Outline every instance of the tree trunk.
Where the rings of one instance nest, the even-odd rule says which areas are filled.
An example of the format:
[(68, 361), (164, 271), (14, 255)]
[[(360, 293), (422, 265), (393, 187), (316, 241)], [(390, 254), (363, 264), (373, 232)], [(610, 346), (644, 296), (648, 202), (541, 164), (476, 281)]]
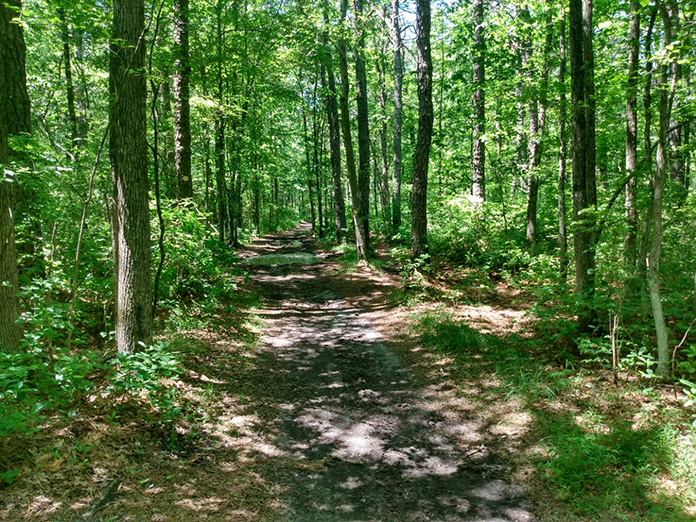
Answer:
[(381, 110), (382, 122), (379, 135), (380, 143), (380, 168), (378, 180), (379, 194), (380, 203), (382, 208), (383, 218), (385, 226), (389, 226), (390, 216), (389, 173), (387, 157), (388, 152), (387, 147), (388, 120), (386, 102), (385, 75), (384, 76), (385, 69), (383, 61), (384, 49), (382, 49), (380, 56), (376, 61), (378, 75), (379, 93), (379, 97), (378, 101)]
[(486, 51), (484, 21), (484, 0), (475, 0), (473, 4), (473, 15), (475, 27), (473, 73), (474, 90), (473, 98), (475, 119), (473, 129), (473, 151), (471, 164), (472, 176), (472, 195), (485, 201), (485, 142), (484, 138), (485, 130), (485, 63)]
[[(640, 4), (638, 0), (630, 0), (630, 16), (628, 71), (626, 114), (625, 173), (628, 177), (634, 174), (637, 164), (637, 134), (638, 130), (637, 107), (637, 91), (639, 56), (640, 20)], [(625, 186), (625, 209), (626, 233), (624, 241), (625, 257), (629, 266), (635, 266), (637, 253), (636, 249), (638, 226), (638, 218), (636, 196), (636, 192), (638, 184), (637, 177), (633, 176)]]
[[(669, 371), (669, 363), (670, 355), (668, 343), (668, 335), (660, 295), (660, 261), (663, 235), (662, 228), (662, 218), (663, 196), (668, 157), (668, 132), (671, 113), (671, 92), (674, 88), (675, 76), (673, 75), (670, 83), (670, 64), (664, 63), (660, 66), (659, 117), (659, 125), (654, 187), (652, 226), (652, 241), (649, 259), (648, 278), (648, 283), (652, 312), (656, 330), (658, 356), (657, 375), (666, 376)], [(666, 2), (660, 2), (659, 10), (663, 23), (663, 49), (672, 43), (672, 19), (671, 6), (667, 7)]]
[(559, 52), (560, 56), (559, 71), (559, 158), (558, 185), (558, 195), (557, 200), (558, 204), (559, 250), (559, 267), (561, 282), (565, 284), (567, 277), (567, 269), (568, 265), (567, 250), (566, 199), (567, 156), (566, 119), (567, 107), (565, 83), (566, 73), (566, 18), (565, 9), (562, 8), (560, 23)]
[(417, 0), (417, 17), (416, 21), (417, 29), (416, 41), (417, 47), (417, 83), (419, 106), (418, 133), (414, 159), (412, 205), (412, 254), (415, 260), (428, 252), (427, 238), (427, 188), (429, 159), (433, 126), (432, 79), (432, 68), (430, 38), (431, 19), (430, 0)]
[(592, 162), (588, 161), (589, 151), (587, 123), (586, 70), (587, 61), (584, 54), (583, 11), (583, 0), (570, 0), (569, 13), (569, 28), (571, 77), (572, 111), (573, 161), (572, 176), (573, 208), (573, 219), (576, 223), (574, 237), (576, 292), (579, 300), (578, 319), (580, 332), (588, 332), (595, 316), (590, 305), (594, 290), (594, 282), (592, 274), (594, 263), (592, 236), (586, 212), (591, 206), (592, 197), (588, 194), (587, 165)]
[(359, 157), (358, 180), (362, 222), (363, 238), (367, 252), (370, 248), (369, 215), (370, 187), (370, 144), (367, 91), (367, 83), (365, 61), (365, 30), (363, 16), (363, 0), (353, 0), (355, 37), (356, 43), (354, 52), (355, 56), (358, 138)]
[(403, 107), (402, 98), (403, 73), (401, 32), (399, 22), (399, 0), (392, 0), (392, 23), (391, 28), (394, 62), (394, 82), (393, 151), (392, 188), (392, 221), (394, 233), (398, 232), (401, 225), (401, 175), (402, 155), (401, 144)]
[[(341, 126), (346, 154), (346, 161), (351, 197), (352, 215), (356, 238), (356, 252), (359, 261), (367, 261), (367, 245), (364, 238), (362, 225), (363, 221), (355, 164), (355, 160), (352, 139), (348, 98), (349, 94), (349, 81), (346, 43), (344, 37), (339, 37), (337, 43), (340, 61), (341, 85), (341, 94), (340, 98), (341, 110)], [(347, 0), (341, 0), (341, 26), (344, 22), (347, 10)]]
[[(337, 94), (334, 74), (329, 55), (325, 71), (328, 78), (328, 93), (326, 97), (327, 114), (329, 127), (329, 140), (330, 156), (332, 175), (332, 191), (334, 202), (334, 215), (336, 230), (336, 236), (337, 242), (341, 243), (346, 227), (345, 204), (343, 193), (341, 178), (340, 133), (340, 127), (337, 103)], [(329, 16), (325, 12), (325, 17)]]
[(6, 12), (9, 8), (0, 4), (0, 304), (0, 352), (16, 352), (19, 348), (21, 336), (21, 330), (17, 322), (19, 316), (18, 283), (17, 263), (14, 233), (14, 222), (12, 210), (12, 185), (10, 181), (5, 181), (4, 167), (9, 163), (8, 126), (7, 111), (9, 107), (8, 96), (11, 87), (7, 84), (9, 79), (15, 77), (14, 72), (7, 70), (18, 65), (16, 60), (10, 60), (6, 54), (11, 48), (8, 42), (12, 35), (12, 29), (9, 23), (11, 15)]
[(4, 0), (0, 12), (3, 18), (2, 23), (4, 29), (2, 57), (6, 64), (6, 89), (5, 93), (7, 130), (8, 135), (31, 134), (30, 102), (26, 84), (26, 49), (23, 32), (23, 25), (17, 20), (22, 10), (21, 0)]
[(70, 34), (63, 7), (58, 9), (58, 16), (61, 23), (61, 37), (63, 45), (63, 62), (66, 84), (66, 92), (68, 115), (68, 119), (70, 127), (71, 147), (74, 150), (78, 144), (78, 121), (75, 103), (75, 92), (72, 74), (70, 39)]
[(173, 40), (175, 57), (173, 82), (174, 102), (174, 145), (177, 200), (193, 198), (193, 188), (191, 172), (191, 137), (190, 114), (190, 83), (191, 67), (189, 53), (189, 0), (174, 0)]
[(114, 191), (112, 232), (114, 252), (115, 292), (116, 314), (115, 334), (118, 351), (131, 353), (139, 349), (140, 343), (149, 344), (152, 339), (152, 308), (149, 196), (147, 161), (146, 113), (146, 85), (143, 70), (145, 49), (144, 36), (144, 0), (113, 0), (113, 35), (110, 52), (110, 89), (112, 100), (110, 111), (110, 153)]
[[(545, 128), (548, 100), (547, 95), (550, 64), (550, 55), (553, 36), (553, 26), (550, 5), (547, 14), (545, 45), (543, 51), (543, 64), (538, 93), (529, 100), (529, 165), (527, 219), (527, 226), (526, 235), (528, 252), (533, 256), (536, 252), (537, 232), (537, 218), (538, 196), (541, 182), (538, 171), (541, 163), (543, 148), (543, 139)], [(528, 70), (528, 78), (530, 85), (534, 82), (534, 72), (531, 66)]]

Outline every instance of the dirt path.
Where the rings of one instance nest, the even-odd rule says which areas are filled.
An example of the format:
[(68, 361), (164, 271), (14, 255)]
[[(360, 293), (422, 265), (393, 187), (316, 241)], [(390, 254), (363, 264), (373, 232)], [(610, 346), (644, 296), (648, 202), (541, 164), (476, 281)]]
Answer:
[[(266, 299), (267, 326), (259, 347), (259, 369), (273, 376), (280, 417), (267, 429), (278, 434), (274, 444), (291, 458), (310, 465), (294, 467), (292, 485), (283, 500), (288, 521), (395, 521), (532, 521), (528, 500), (522, 488), (508, 482), (509, 467), (480, 443), (479, 426), (469, 418), (446, 411), (436, 395), (427, 389), (391, 349), (372, 323), (376, 309), (388, 314), (375, 298), (370, 308), (360, 299), (388, 290), (367, 273), (361, 276), (341, 273), (340, 267), (328, 258), (319, 263), (304, 265), (249, 266), (252, 283)], [(309, 253), (315, 248), (304, 226), (287, 235), (263, 238), (246, 255)]]

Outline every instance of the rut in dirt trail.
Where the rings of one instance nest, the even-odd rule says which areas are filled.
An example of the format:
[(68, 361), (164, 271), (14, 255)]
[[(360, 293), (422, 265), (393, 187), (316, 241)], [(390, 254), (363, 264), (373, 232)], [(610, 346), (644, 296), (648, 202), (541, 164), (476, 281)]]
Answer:
[[(349, 275), (342, 274), (330, 261), (316, 264), (256, 266), (251, 269), (253, 280), (267, 300), (268, 327), (259, 349), (278, 360), (281, 417), (278, 421), (278, 446), (297, 459), (322, 464), (311, 468), (294, 470), (294, 482), (285, 500), (287, 521), (415, 522), (420, 521), (533, 521), (523, 488), (506, 482), (507, 465), (484, 447), (473, 450), (460, 442), (475, 437), (465, 419), (457, 423), (439, 413), (438, 405), (383, 341), (360, 307), (354, 305), (341, 294), (350, 293)], [(287, 235), (266, 239), (259, 250), (283, 254), (310, 250), (313, 246), (305, 226)]]

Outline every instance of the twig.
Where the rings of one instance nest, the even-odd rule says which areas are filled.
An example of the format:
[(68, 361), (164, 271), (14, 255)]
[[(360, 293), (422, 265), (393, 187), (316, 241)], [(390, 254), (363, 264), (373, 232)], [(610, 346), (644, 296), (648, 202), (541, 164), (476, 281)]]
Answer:
[[(102, 137), (90, 177), (88, 193), (83, 209), (76, 248), (75, 261), (71, 291), (71, 303), (69, 313), (68, 321), (71, 325), (74, 318), (75, 307), (77, 298), (77, 284), (79, 267), (81, 250), (88, 210), (93, 196), (94, 179), (98, 168), (103, 148), (110, 129), (110, 124), (107, 124)], [(67, 350), (70, 350), (72, 335), (72, 328), (68, 331), (67, 346)]]
[(676, 353), (679, 348), (683, 345), (690, 331), (690, 330), (696, 321), (696, 317), (695, 317), (687, 329), (680, 343), (676, 346), (675, 347), (673, 351), (672, 362), (672, 374), (674, 374), (675, 373)]

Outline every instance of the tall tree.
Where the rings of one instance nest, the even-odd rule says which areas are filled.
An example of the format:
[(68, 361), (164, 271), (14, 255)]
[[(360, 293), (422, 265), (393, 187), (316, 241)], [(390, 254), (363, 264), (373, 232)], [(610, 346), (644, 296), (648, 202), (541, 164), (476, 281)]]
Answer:
[(325, 99), (329, 129), (329, 143), (332, 178), (332, 193), (334, 201), (334, 213), (337, 241), (341, 243), (346, 227), (345, 205), (341, 175), (340, 130), (340, 125), (337, 101), (338, 97), (333, 66), (332, 54), (329, 49), (328, 40), (329, 17), (327, 0), (323, 0), (323, 13), (325, 28), (323, 39), (324, 56), (325, 60), (322, 77), (325, 93)]
[(624, 246), (625, 255), (629, 266), (635, 266), (637, 253), (636, 248), (638, 221), (638, 215), (636, 198), (637, 180), (635, 171), (637, 166), (638, 125), (637, 108), (637, 96), (640, 26), (640, 4), (638, 0), (630, 0), (630, 17), (628, 73), (626, 109), (625, 174), (632, 177), (627, 183), (625, 189), (625, 209), (626, 231)]
[(561, 14), (559, 26), (559, 49), (560, 59), (558, 76), (559, 90), (559, 162), (557, 190), (558, 223), (559, 263), (561, 281), (565, 284), (567, 277), (567, 267), (568, 263), (567, 254), (566, 195), (567, 161), (567, 149), (566, 126), (567, 109), (566, 90), (566, 64), (567, 60), (566, 41), (566, 16), (565, 7), (561, 7)]
[(147, 162), (146, 111), (146, 82), (143, 70), (145, 53), (144, 34), (144, 0), (113, 0), (113, 32), (110, 50), (110, 85), (111, 102), (109, 118), (110, 122), (110, 155), (114, 188), (113, 201), (112, 232), (116, 313), (115, 335), (118, 351), (130, 353), (138, 349), (140, 343), (149, 344), (152, 338), (152, 292), (151, 288), (149, 190)]
[(471, 163), (472, 177), (472, 195), (485, 200), (485, 141), (484, 137), (485, 131), (485, 68), (486, 50), (484, 16), (484, 0), (474, 0), (473, 7), (473, 14), (475, 27), (473, 71), (474, 92), (473, 97), (474, 105), (473, 150)]
[(189, 0), (174, 0), (173, 38), (174, 42), (174, 65), (173, 86), (175, 106), (174, 113), (174, 146), (177, 195), (178, 199), (193, 198), (193, 187), (191, 171), (191, 135), (190, 112), (190, 82), (191, 68), (189, 50)]
[[(659, 117), (658, 142), (655, 165), (652, 228), (652, 243), (649, 257), (648, 278), (648, 285), (653, 317), (656, 331), (658, 355), (657, 375), (664, 376), (669, 372), (669, 362), (670, 356), (668, 344), (668, 335), (660, 293), (660, 266), (663, 236), (663, 227), (662, 218), (664, 189), (668, 158), (668, 134), (676, 76), (674, 71), (670, 82), (670, 69), (673, 64), (664, 59), (660, 66)], [(676, 17), (676, 3), (660, 0), (659, 9), (663, 24), (663, 50), (667, 51), (669, 47), (673, 42), (673, 22)]]
[[(547, 5), (546, 22), (546, 33), (542, 56), (542, 68), (539, 86), (529, 100), (529, 135), (528, 150), (529, 148), (527, 223), (526, 237), (528, 250), (531, 255), (535, 255), (537, 238), (537, 218), (538, 198), (541, 181), (538, 170), (541, 165), (548, 99), (548, 81), (550, 69), (550, 56), (553, 37), (553, 20), (551, 8)], [(534, 82), (534, 70), (531, 66), (528, 70), (528, 78), (530, 85)]]
[(26, 50), (23, 27), (18, 18), (22, 8), (21, 0), (3, 0), (1, 14), (3, 18), (2, 22), (4, 27), (3, 58), (7, 61), (6, 75), (6, 111), (7, 131), (10, 136), (24, 133), (31, 134), (30, 102), (26, 82)]
[(430, 36), (431, 28), (431, 15), (430, 0), (417, 0), (417, 34), (416, 38), (417, 50), (417, 82), (419, 106), (418, 131), (416, 147), (413, 164), (412, 215), (412, 254), (415, 259), (427, 253), (428, 249), (427, 240), (427, 184), (429, 160), (432, 136), (434, 115), (432, 96), (432, 66)]
[(366, 71), (365, 60), (365, 21), (363, 15), (363, 6), (364, 0), (353, 0), (355, 43), (354, 56), (355, 60), (358, 136), (359, 163), (358, 168), (358, 179), (363, 235), (365, 247), (369, 252), (370, 247), (369, 214), (370, 188), (370, 141)]
[[(347, 46), (344, 36), (340, 35), (337, 41), (339, 56), (341, 83), (340, 103), (341, 107), (341, 128), (343, 136), (347, 170), (351, 195), (352, 216), (355, 230), (356, 250), (359, 261), (367, 261), (367, 245), (363, 230), (363, 214), (356, 172), (354, 152), (352, 140), (349, 104), (349, 82), (347, 52)], [(348, 5), (348, 0), (341, 0), (341, 26), (344, 26)]]
[(392, 214), (393, 232), (397, 232), (401, 225), (401, 180), (402, 158), (402, 124), (403, 104), (402, 100), (403, 76), (402, 44), (401, 31), (399, 21), (399, 0), (392, 0), (391, 36), (393, 49), (394, 63), (394, 104), (393, 127), (393, 154), (392, 177)]
[(23, 65), (13, 54), (18, 49), (14, 45), (15, 29), (12, 20), (15, 14), (7, 5), (0, 3), (0, 304), (0, 351), (16, 351), (19, 347), (21, 331), (17, 321), (19, 313), (17, 262), (14, 233), (14, 222), (12, 210), (12, 180), (7, 178), (5, 166), (9, 164), (8, 125), (8, 113), (15, 109), (11, 100), (12, 87), (8, 82), (22, 75), (11, 69)]
[(593, 183), (588, 178), (588, 168), (594, 169), (594, 162), (588, 158), (592, 155), (589, 149), (595, 145), (588, 138), (588, 120), (587, 115), (592, 106), (587, 97), (587, 82), (586, 77), (590, 73), (587, 69), (591, 61), (587, 59), (586, 53), (592, 51), (586, 47), (584, 27), (588, 13), (583, 7), (587, 0), (570, 0), (569, 9), (569, 31), (571, 78), (573, 162), (572, 169), (573, 217), (576, 224), (574, 235), (576, 290), (579, 299), (578, 322), (581, 331), (588, 331), (593, 321), (594, 316), (590, 303), (594, 293), (594, 250), (592, 224), (587, 214), (597, 199), (591, 194)]

